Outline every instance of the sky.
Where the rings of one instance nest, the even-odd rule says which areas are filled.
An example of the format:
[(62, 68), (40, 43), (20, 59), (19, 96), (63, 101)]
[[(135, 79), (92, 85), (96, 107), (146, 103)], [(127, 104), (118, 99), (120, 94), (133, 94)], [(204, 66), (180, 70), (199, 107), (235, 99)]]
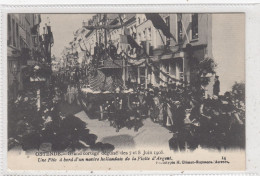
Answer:
[(230, 91), (232, 86), (236, 82), (234, 81), (241, 82), (245, 82), (245, 14), (241, 13), (229, 13), (224, 14), (213, 14), (212, 25), (213, 25), (212, 32), (212, 50), (214, 59), (218, 65), (216, 71), (219, 76), (220, 84), (220, 90), (222, 94), (226, 91)]
[(92, 16), (92, 14), (41, 14), (42, 21), (40, 27), (41, 30), (43, 26), (50, 21), (51, 28), (53, 33), (54, 40), (54, 44), (52, 48), (52, 52), (56, 57), (60, 57), (63, 50), (65, 46), (69, 47), (69, 42), (70, 42), (74, 39), (73, 32), (82, 27), (82, 23), (83, 21), (87, 22)]

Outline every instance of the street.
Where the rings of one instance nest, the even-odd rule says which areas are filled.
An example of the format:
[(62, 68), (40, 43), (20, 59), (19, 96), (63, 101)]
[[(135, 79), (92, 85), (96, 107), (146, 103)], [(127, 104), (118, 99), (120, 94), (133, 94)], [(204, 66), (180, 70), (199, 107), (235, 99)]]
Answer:
[(143, 126), (136, 132), (135, 133), (133, 129), (127, 129), (126, 127), (122, 128), (119, 132), (116, 132), (115, 128), (111, 126), (109, 121), (100, 121), (97, 119), (90, 119), (83, 110), (80, 112), (75, 114), (75, 116), (79, 118), (83, 121), (87, 123), (87, 127), (90, 131), (90, 133), (96, 134), (98, 137), (97, 142), (109, 143), (115, 146), (115, 150), (125, 148), (132, 148), (130, 149), (137, 148), (153, 146), (168, 146), (168, 142), (171, 137), (172, 137), (172, 133), (169, 133), (169, 130), (156, 123), (152, 122), (150, 118), (144, 119), (143, 122)]

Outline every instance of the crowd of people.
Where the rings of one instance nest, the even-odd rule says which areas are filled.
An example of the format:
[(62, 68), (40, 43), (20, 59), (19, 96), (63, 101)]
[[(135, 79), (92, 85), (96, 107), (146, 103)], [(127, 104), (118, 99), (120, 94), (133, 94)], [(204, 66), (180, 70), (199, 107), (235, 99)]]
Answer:
[(234, 101), (230, 92), (226, 92), (224, 96), (215, 95), (206, 97), (202, 88), (198, 88), (187, 86), (173, 84), (166, 87), (155, 87), (149, 86), (147, 90), (139, 86), (134, 86), (132, 91), (125, 93), (126, 91), (119, 88), (116, 89), (112, 98), (104, 99), (100, 104), (100, 120), (109, 119), (111, 126), (114, 126), (117, 132), (123, 127), (132, 128), (136, 131), (142, 126), (142, 120), (146, 118), (150, 118), (155, 122), (165, 127), (173, 134), (173, 138), (169, 140), (170, 148), (174, 150), (180, 150), (188, 148), (193, 149), (197, 148), (199, 145), (203, 147), (213, 147), (218, 148), (239, 147), (243, 148), (245, 143), (244, 139), (245, 115), (244, 102), (240, 103), (239, 107), (235, 106)]
[[(123, 126), (136, 131), (143, 125), (142, 121), (146, 118), (150, 118), (154, 122), (163, 126), (173, 133), (173, 137), (169, 141), (170, 148), (174, 150), (180, 150), (188, 148), (193, 149), (199, 146), (220, 148), (223, 147), (232, 147), (231, 144), (235, 147), (239, 147), (243, 148), (245, 144), (244, 138), (245, 132), (245, 106), (244, 102), (237, 102), (231, 92), (226, 92), (224, 96), (219, 95), (219, 84), (218, 77), (216, 77), (213, 93), (213, 96), (206, 96), (202, 87), (179, 84), (174, 84), (170, 83), (165, 87), (154, 87), (149, 84), (146, 90), (142, 85), (134, 84), (126, 89), (119, 87), (107, 98), (104, 96), (100, 99), (92, 103), (92, 108), (88, 111), (98, 111), (99, 120), (108, 120), (118, 133)], [(80, 105), (80, 86), (88, 83), (86, 82), (81, 82), (85, 79), (79, 79), (76, 70), (73, 74), (69, 73), (56, 76), (56, 81), (62, 96), (69, 103), (75, 102)]]
[[(76, 104), (80, 105), (79, 99), (78, 96), (78, 92), (80, 83), (85, 84), (88, 82), (82, 82), (82, 79), (86, 77), (86, 73), (85, 70), (87, 69), (80, 69), (77, 67), (73, 69), (72, 69), (69, 71), (60, 72), (52, 76), (52, 81), (56, 88), (60, 97), (61, 101), (65, 101), (69, 104), (77, 103)], [(86, 80), (88, 79), (83, 79)]]

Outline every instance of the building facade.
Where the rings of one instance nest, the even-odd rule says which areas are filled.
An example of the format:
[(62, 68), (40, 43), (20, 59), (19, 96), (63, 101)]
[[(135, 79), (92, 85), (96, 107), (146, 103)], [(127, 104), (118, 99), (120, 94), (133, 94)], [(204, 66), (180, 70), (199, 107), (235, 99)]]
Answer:
[[(105, 43), (105, 40), (111, 41), (117, 48), (117, 55), (123, 52), (132, 58), (136, 58), (136, 64), (130, 64), (122, 65), (122, 80), (130, 80), (139, 84), (143, 84), (147, 87), (148, 83), (154, 86), (166, 86), (170, 83), (183, 84), (181, 83), (191, 84), (196, 83), (198, 78), (196, 75), (198, 62), (206, 57), (213, 58), (212, 51), (212, 15), (203, 13), (204, 14), (173, 13), (165, 14), (158, 14), (166, 26), (167, 30), (171, 33), (172, 37), (167, 37), (164, 33), (163, 29), (159, 29), (151, 19), (147, 19), (147, 14), (113, 14), (105, 24), (110, 26), (124, 23), (123, 27), (106, 30), (106, 36), (103, 29), (90, 30), (86, 36), (85, 41), (92, 56), (94, 53), (94, 48), (96, 43)], [(130, 35), (141, 48), (145, 51), (148, 56), (141, 58), (137, 55), (140, 53), (137, 48), (132, 48), (125, 36)], [(102, 25), (102, 15), (99, 14), (94, 16), (87, 24), (92, 26)], [(211, 88), (207, 88), (209, 94), (213, 94)], [(142, 64), (137, 64), (143, 60), (147, 60)]]
[(8, 93), (11, 97), (15, 97), (18, 90), (23, 90), (23, 76), (21, 71), (26, 64), (27, 66), (27, 60), (31, 60), (34, 54), (34, 51), (36, 51), (39, 44), (39, 26), (41, 19), (39, 14), (31, 14), (8, 14), (7, 18), (8, 22), (8, 38), (7, 45), (8, 73)]
[[(147, 51), (154, 61), (156, 66), (163, 72), (167, 74), (159, 73), (155, 71), (150, 74), (148, 82), (156, 86), (160, 85), (164, 86), (169, 81), (168, 76), (180, 80), (184, 81), (188, 83), (192, 82), (192, 65), (191, 56), (194, 60), (194, 57), (202, 59), (207, 55), (208, 57), (212, 57), (211, 46), (211, 14), (160, 14), (160, 15), (168, 27), (170, 32), (175, 38), (167, 38), (160, 29), (156, 29), (153, 25), (152, 20), (147, 20), (145, 14), (137, 14), (137, 43), (145, 42), (147, 47)], [(189, 53), (187, 46), (192, 47), (192, 53)]]
[(51, 47), (53, 44), (53, 38), (50, 26), (46, 24), (43, 28), (43, 32), (44, 33), (40, 34), (40, 28), (41, 18), (40, 14), (34, 14), (30, 13), (22, 14), (13, 14), (9, 13), (7, 17), (8, 23), (8, 32), (7, 34), (8, 38), (7, 45), (8, 73), (8, 94), (10, 99), (15, 99), (19, 90), (23, 91), (27, 88), (24, 86), (30, 84), (30, 71), (33, 66), (40, 64), (43, 71), (45, 73), (47, 68), (49, 75), (51, 74)]

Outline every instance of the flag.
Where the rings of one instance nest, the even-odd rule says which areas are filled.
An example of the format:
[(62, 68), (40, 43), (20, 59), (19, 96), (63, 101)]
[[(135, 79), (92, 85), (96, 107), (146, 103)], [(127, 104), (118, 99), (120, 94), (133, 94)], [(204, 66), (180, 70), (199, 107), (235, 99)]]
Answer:
[[(124, 37), (122, 35), (122, 38), (124, 38), (124, 41), (123, 43), (126, 43), (131, 44), (129, 45), (133, 48), (139, 48), (140, 47), (137, 43), (133, 38), (130, 34), (129, 36), (129, 33), (125, 27), (124, 30)], [(120, 14), (119, 13), (119, 18), (121, 25), (123, 25), (123, 21)]]
[(127, 34), (123, 35), (120, 35), (120, 43), (129, 44), (131, 44), (129, 45), (133, 48), (139, 48), (140, 47), (137, 43), (133, 38), (131, 35), (125, 35)]
[(131, 47), (134, 48), (139, 48), (140, 47), (137, 43), (133, 38), (131, 35), (127, 35), (127, 37), (128, 45), (129, 43)]
[(153, 26), (157, 29), (158, 29), (162, 30), (163, 34), (167, 37), (169, 38), (173, 38), (176, 41), (175, 37), (171, 34), (169, 28), (164, 21), (161, 16), (157, 13), (147, 13), (145, 14), (147, 19), (147, 20), (151, 20), (153, 24)]
[(51, 31), (49, 35), (50, 39), (50, 44), (52, 44), (53, 46), (54, 42), (53, 33)]

